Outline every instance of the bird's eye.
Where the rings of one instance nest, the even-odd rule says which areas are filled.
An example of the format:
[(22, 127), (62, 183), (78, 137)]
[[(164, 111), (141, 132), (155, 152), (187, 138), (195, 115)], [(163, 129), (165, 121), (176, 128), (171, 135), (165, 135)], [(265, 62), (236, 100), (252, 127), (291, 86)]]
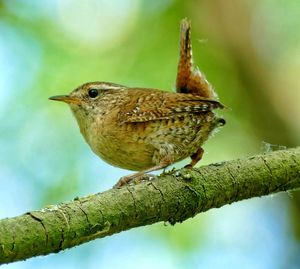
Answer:
[(89, 97), (94, 98), (96, 98), (98, 95), (98, 90), (96, 89), (90, 89), (88, 92)]

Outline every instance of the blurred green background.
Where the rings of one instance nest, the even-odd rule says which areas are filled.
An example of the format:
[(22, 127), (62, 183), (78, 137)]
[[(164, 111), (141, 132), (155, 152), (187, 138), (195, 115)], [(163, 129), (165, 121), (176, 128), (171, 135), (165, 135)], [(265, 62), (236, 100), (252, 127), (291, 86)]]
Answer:
[[(0, 6), (0, 218), (10, 217), (35, 209), (108, 189), (127, 171), (109, 166), (93, 154), (81, 136), (76, 123), (66, 105), (47, 101), (48, 96), (68, 93), (80, 84), (90, 81), (107, 81), (132, 86), (149, 87), (174, 90), (179, 49), (179, 22), (186, 16), (192, 20), (192, 38), (195, 61), (216, 89), (222, 102), (232, 109), (220, 112), (226, 119), (228, 124), (204, 145), (206, 153), (201, 165), (260, 153), (268, 149), (265, 143), (292, 147), (300, 144), (300, 1), (292, 0), (235, 0), (193, 1), (163, 0), (151, 1), (143, 0), (85, 1), (63, 0), (1, 0)], [(157, 268), (300, 268), (300, 196), (298, 191), (244, 201), (207, 212), (173, 227), (162, 223), (136, 229), (86, 244), (61, 253), (4, 266), (3, 268)]]

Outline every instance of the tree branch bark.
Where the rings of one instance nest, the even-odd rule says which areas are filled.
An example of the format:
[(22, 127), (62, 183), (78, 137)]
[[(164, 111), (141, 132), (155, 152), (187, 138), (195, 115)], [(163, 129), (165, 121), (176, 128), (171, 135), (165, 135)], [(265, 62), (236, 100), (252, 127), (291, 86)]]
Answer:
[(300, 147), (292, 149), (278, 151), (243, 159), (214, 164), (194, 169), (181, 169), (168, 174), (164, 174), (150, 181), (124, 187), (120, 189), (115, 189), (81, 198), (76, 198), (72, 201), (49, 207), (36, 211), (29, 212), (17, 217), (0, 220), (0, 264), (21, 260), (31, 257), (53, 253), (93, 240), (134, 228), (162, 221), (167, 221), (174, 225), (177, 222), (181, 222), (201, 212), (245, 199), (293, 189), (300, 187)]

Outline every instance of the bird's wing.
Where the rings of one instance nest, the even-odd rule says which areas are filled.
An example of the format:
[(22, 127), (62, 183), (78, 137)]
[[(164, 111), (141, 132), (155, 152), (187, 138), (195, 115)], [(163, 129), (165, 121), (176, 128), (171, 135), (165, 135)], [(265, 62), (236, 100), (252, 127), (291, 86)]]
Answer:
[(151, 92), (147, 91), (143, 92), (134, 92), (133, 90), (131, 94), (135, 94), (136, 98), (130, 98), (130, 101), (124, 105), (124, 109), (119, 112), (119, 119), (121, 123), (130, 122), (143, 122), (156, 120), (161, 119), (168, 119), (183, 116), (189, 114), (195, 114), (204, 113), (212, 110), (218, 108), (224, 108), (224, 106), (219, 102), (215, 100), (205, 98), (191, 94), (176, 93), (160, 92), (156, 91)]

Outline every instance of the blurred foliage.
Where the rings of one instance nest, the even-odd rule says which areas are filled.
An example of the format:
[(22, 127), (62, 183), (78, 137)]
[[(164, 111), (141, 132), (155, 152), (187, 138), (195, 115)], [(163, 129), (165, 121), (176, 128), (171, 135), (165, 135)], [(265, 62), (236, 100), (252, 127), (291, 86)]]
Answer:
[[(187, 1), (171, 0), (152, 1), (140, 0), (117, 0), (109, 1), (7, 0), (0, 2), (0, 122), (0, 176), (1, 188), (0, 217), (14, 216), (26, 211), (109, 188), (121, 176), (129, 172), (109, 166), (94, 156), (84, 142), (72, 117), (66, 106), (48, 101), (48, 96), (67, 93), (82, 83), (89, 81), (107, 81), (133, 86), (173, 89), (176, 75), (179, 42), (179, 21), (186, 16), (192, 20), (192, 36), (195, 61), (216, 89), (222, 102), (232, 109), (219, 112), (227, 119), (227, 125), (205, 145), (204, 164), (260, 153), (263, 142), (290, 147), (300, 144), (300, 79), (298, 73), (300, 66), (300, 45), (300, 1), (244, 0)], [(222, 268), (299, 268), (300, 192), (295, 192), (290, 196), (284, 194), (262, 199), (254, 199), (208, 212), (174, 227), (158, 224), (97, 241), (57, 255), (40, 258), (7, 266), (11, 268), (51, 268), (57, 265), (66, 268), (108, 268)]]

